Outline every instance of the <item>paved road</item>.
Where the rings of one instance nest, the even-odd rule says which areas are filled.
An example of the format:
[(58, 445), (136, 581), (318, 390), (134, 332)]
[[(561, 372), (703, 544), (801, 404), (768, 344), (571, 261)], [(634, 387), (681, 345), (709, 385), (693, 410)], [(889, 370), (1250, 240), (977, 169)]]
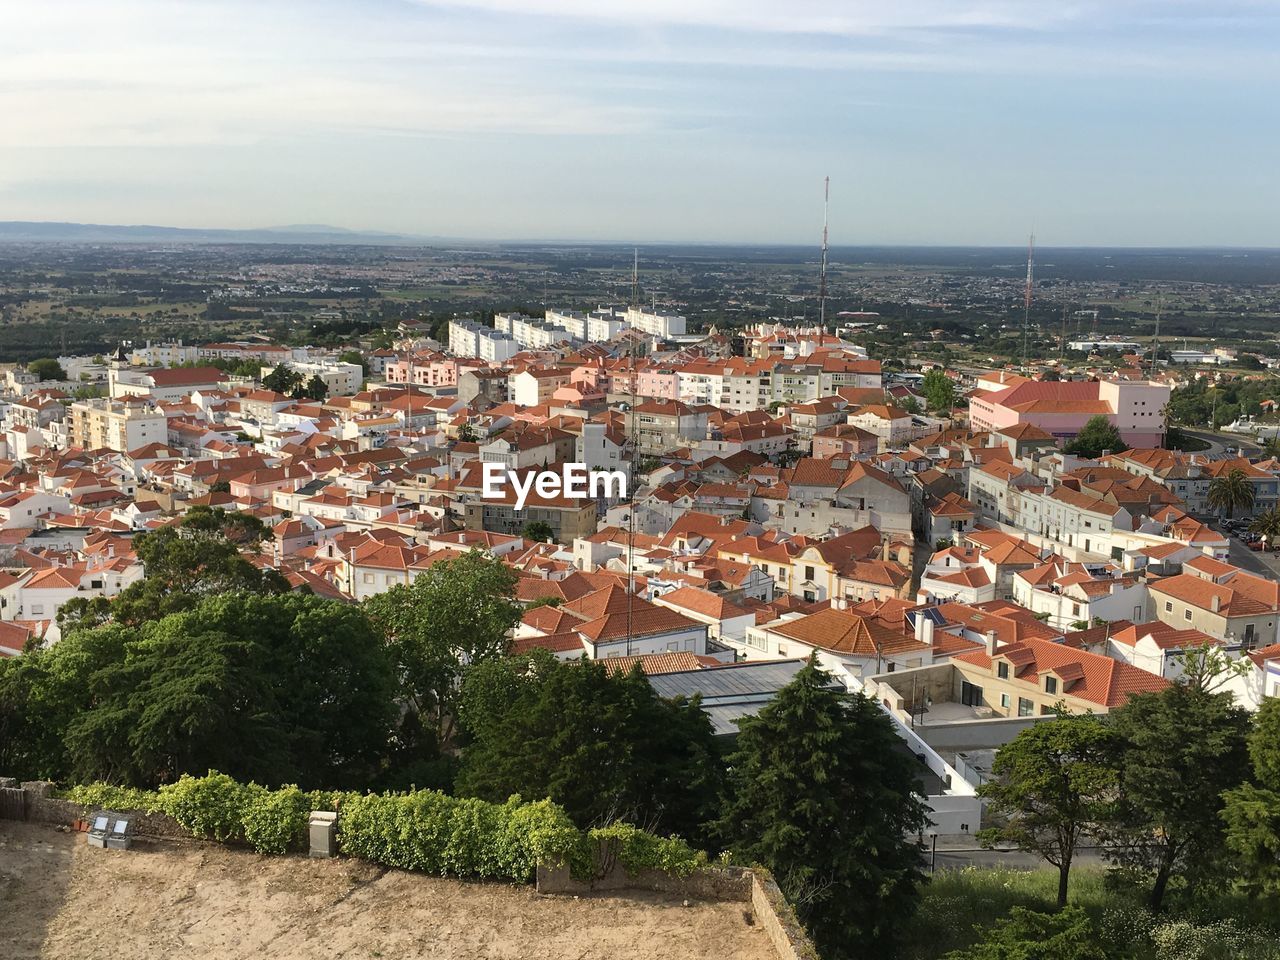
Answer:
[(1227, 456), (1227, 447), (1241, 450), (1245, 456), (1257, 456), (1261, 454), (1262, 449), (1260, 445), (1243, 436), (1232, 434), (1224, 434), (1201, 430), (1193, 430), (1183, 429), (1184, 434), (1200, 440), (1211, 445), (1203, 453), (1212, 459), (1218, 459)]
[(1273, 579), (1280, 579), (1280, 554), (1257, 551), (1252, 551), (1236, 537), (1229, 535), (1229, 562), (1245, 570)]

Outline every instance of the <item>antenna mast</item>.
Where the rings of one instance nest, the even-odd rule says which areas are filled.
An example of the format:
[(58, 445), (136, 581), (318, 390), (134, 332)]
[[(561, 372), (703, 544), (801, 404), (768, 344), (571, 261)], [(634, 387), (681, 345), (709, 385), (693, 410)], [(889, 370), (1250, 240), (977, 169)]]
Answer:
[(633, 249), (633, 275), (631, 305), (634, 308), (639, 308), (638, 289), (638, 247)]
[(830, 177), (826, 176), (824, 180), (824, 212), (821, 253), (820, 282), (819, 298), (820, 302), (820, 325), (824, 334), (826, 332), (825, 323), (825, 314), (827, 295), (828, 234), (829, 192)]
[(1162, 310), (1162, 306), (1163, 290), (1158, 291), (1156, 308), (1155, 327), (1151, 350), (1150, 379), (1154, 380), (1157, 372), (1159, 341), (1159, 333)]
[(1024, 297), (1024, 322), (1022, 352), (1022, 364), (1024, 371), (1027, 366), (1028, 354), (1029, 320), (1029, 311), (1032, 299), (1033, 283), (1034, 245), (1035, 239), (1032, 233), (1029, 238), (1027, 261), (1027, 268)]

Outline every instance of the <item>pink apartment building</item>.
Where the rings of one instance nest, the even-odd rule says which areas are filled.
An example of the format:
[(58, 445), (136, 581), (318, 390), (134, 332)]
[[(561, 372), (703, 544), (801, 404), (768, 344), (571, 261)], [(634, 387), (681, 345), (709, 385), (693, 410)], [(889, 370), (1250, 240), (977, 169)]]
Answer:
[(1159, 447), (1164, 437), (1164, 409), (1169, 400), (1170, 388), (1166, 385), (1143, 381), (1038, 381), (1014, 378), (1012, 385), (990, 390), (981, 390), (971, 395), (969, 407), (971, 428), (975, 430), (1000, 430), (1021, 424), (1031, 424), (1064, 441), (1075, 436), (1089, 419), (1103, 414), (1117, 427), (1124, 442), (1134, 448)]

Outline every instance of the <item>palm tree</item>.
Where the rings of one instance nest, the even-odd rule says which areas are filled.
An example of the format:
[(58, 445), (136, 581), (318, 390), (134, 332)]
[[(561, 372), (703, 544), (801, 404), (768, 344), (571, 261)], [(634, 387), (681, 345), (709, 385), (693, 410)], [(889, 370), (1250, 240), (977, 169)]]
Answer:
[(1274, 508), (1257, 516), (1250, 524), (1250, 531), (1261, 535), (1268, 546), (1274, 547), (1280, 539), (1280, 508)]
[(1237, 508), (1248, 510), (1253, 507), (1255, 498), (1255, 489), (1242, 469), (1236, 468), (1223, 477), (1218, 477), (1211, 481), (1207, 493), (1207, 500), (1209, 505), (1220, 512), (1225, 511), (1229, 519), (1233, 517)]

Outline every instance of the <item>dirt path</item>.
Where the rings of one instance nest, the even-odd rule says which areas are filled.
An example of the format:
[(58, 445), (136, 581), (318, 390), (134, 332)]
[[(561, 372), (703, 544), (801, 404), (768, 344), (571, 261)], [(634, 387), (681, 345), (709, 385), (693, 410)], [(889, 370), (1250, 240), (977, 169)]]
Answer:
[(346, 860), (314, 861), (299, 857), (265, 857), (208, 844), (141, 842), (133, 852), (106, 851), (88, 848), (83, 836), (34, 825), (0, 821), (0, 955), (9, 960), (38, 957), (50, 960), (150, 960), (269, 957), (284, 960), (351, 958), (470, 960), (477, 958), (552, 958), (613, 960), (720, 957), (742, 960), (772, 960), (774, 954), (762, 930), (745, 922), (742, 904), (682, 904), (654, 894), (582, 898), (540, 897), (529, 887), (447, 881)]

